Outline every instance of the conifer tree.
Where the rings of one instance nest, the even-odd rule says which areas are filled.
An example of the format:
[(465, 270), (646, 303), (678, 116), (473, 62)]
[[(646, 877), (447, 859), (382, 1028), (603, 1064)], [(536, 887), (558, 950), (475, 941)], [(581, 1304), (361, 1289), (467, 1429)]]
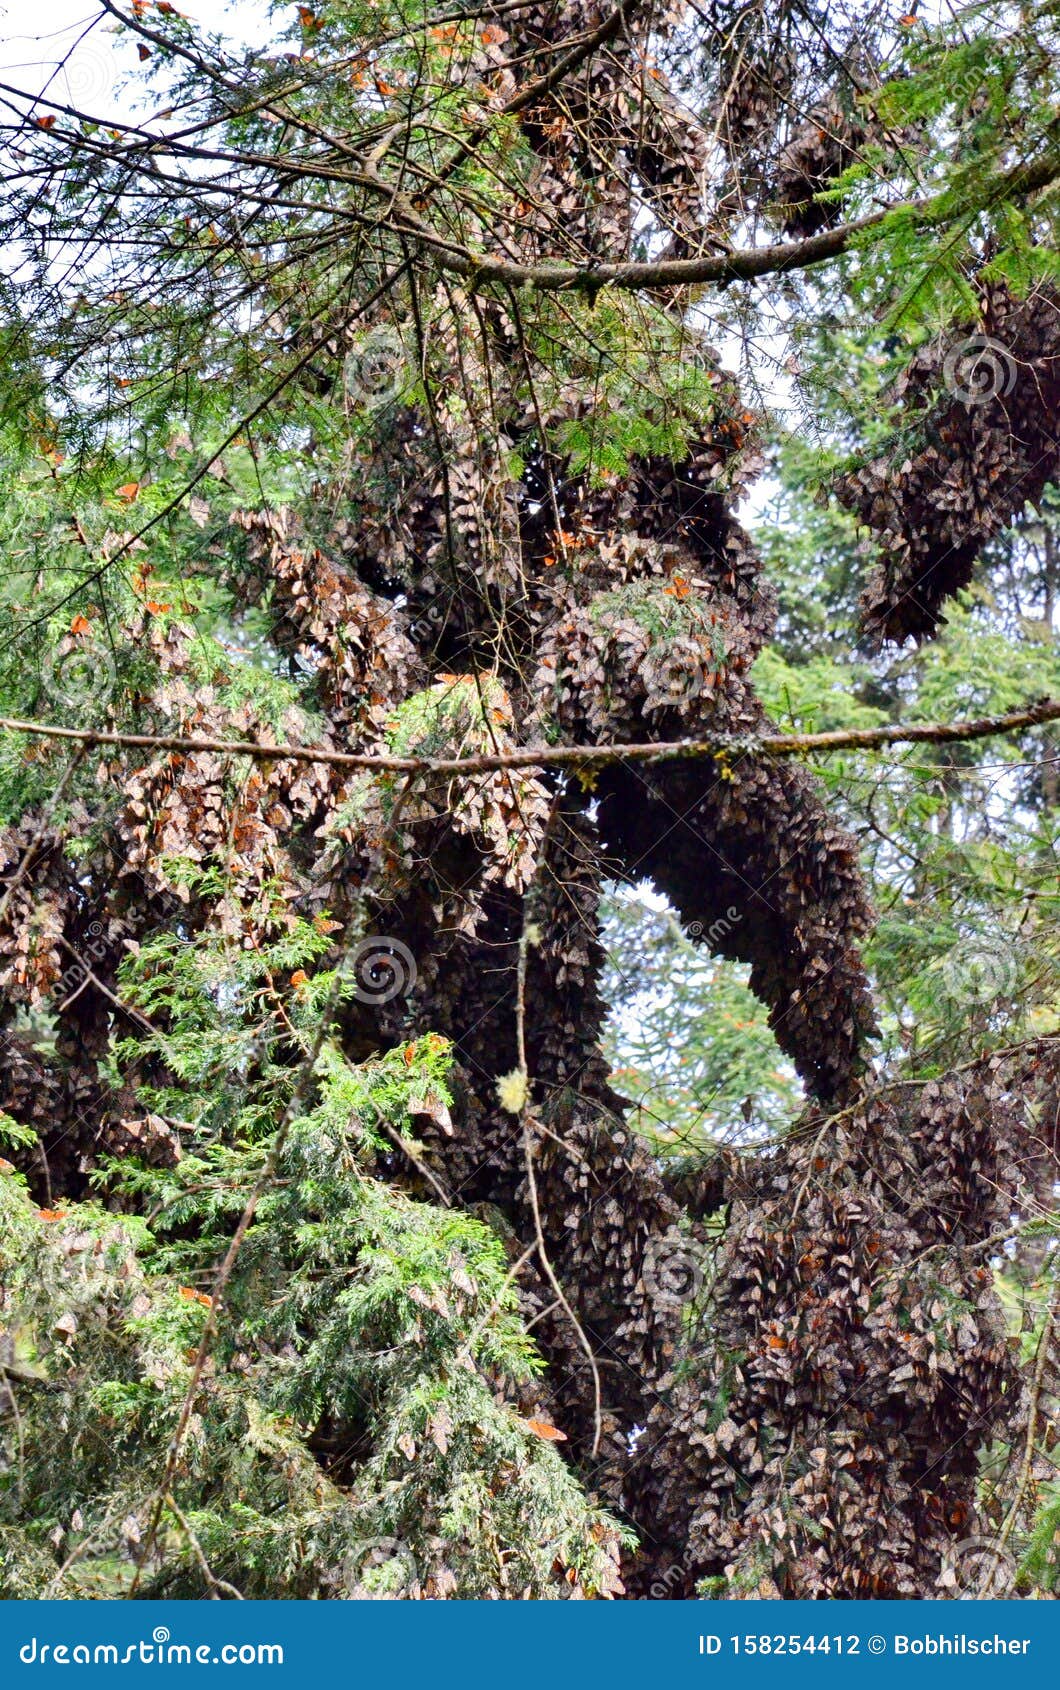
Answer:
[[(842, 4), (335, 0), (273, 11), (273, 45), (244, 53), (159, 0), (101, 0), (90, 51), (130, 67), (119, 117), (77, 90), (72, 61), (32, 98), (7, 88), (3, 412), (8, 625), (2, 648), (0, 1430), (3, 1593), (443, 1597), (910, 1596), (1054, 1589), (1055, 1141), (1059, 1079), (1055, 902), (1057, 331), (1057, 6), (968, 8), (947, 24), (867, 22)], [(671, 972), (606, 947), (642, 881), (666, 902)], [(645, 980), (654, 1012), (637, 1061), (670, 1036), (700, 1077), (688, 1093), (660, 1060), (661, 1115), (627, 1054)]]

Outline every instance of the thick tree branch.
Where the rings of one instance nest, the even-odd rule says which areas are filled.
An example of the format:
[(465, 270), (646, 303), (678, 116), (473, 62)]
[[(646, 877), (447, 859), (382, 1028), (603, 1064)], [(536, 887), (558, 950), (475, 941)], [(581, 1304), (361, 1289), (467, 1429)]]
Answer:
[[(433, 229), (399, 190), (372, 166), (365, 169), (341, 168), (319, 160), (284, 158), (281, 169), (287, 177), (333, 183), (358, 188), (387, 202), (387, 220), (395, 231), (429, 249), (442, 269), (458, 275), (476, 292), (498, 282), (514, 290), (525, 287), (544, 292), (585, 292), (592, 296), (605, 286), (627, 291), (745, 281), (807, 269), (847, 253), (862, 235), (882, 227), (890, 218), (909, 218), (921, 229), (944, 226), (958, 215), (948, 189), (931, 196), (900, 201), (806, 238), (681, 259), (610, 262), (520, 264), (501, 257), (479, 254)], [(1060, 179), (1060, 156), (1051, 147), (1042, 157), (999, 174), (990, 185), (981, 209), (1010, 200), (1022, 200)], [(177, 145), (172, 137), (151, 137), (155, 152), (198, 162), (257, 170), (278, 170), (281, 163), (269, 155)], [(83, 120), (85, 115), (62, 103), (39, 97), (35, 105)], [(218, 193), (233, 193), (233, 184), (184, 182), (175, 185)], [(320, 208), (334, 216), (364, 221), (363, 210), (332, 205)], [(616, 33), (625, 13), (621, 6), (607, 20), (610, 35)], [(595, 36), (571, 53), (570, 60), (581, 59), (597, 41)], [(562, 61), (541, 85), (571, 65)], [(962, 205), (958, 214), (967, 221), (971, 208)], [(461, 149), (443, 172), (464, 157)], [(509, 103), (514, 110), (522, 107), (521, 99)], [(84, 147), (86, 138), (78, 134), (77, 145)]]
[(215, 753), (247, 756), (260, 760), (321, 764), (356, 770), (424, 775), (468, 775), (520, 768), (601, 766), (622, 762), (648, 762), (666, 759), (753, 757), (772, 759), (842, 750), (871, 750), (899, 744), (964, 742), (1019, 731), (1060, 719), (1060, 699), (1046, 698), (1005, 715), (946, 723), (886, 725), (868, 729), (844, 729), (805, 734), (780, 734), (741, 737), (720, 735), (692, 740), (605, 745), (519, 747), (506, 752), (464, 757), (438, 758), (343, 752), (329, 748), (173, 735), (138, 734), (69, 727), (0, 716), (0, 729), (52, 739), (69, 740), (89, 746), (171, 751), (184, 754)]
[[(847, 253), (860, 235), (882, 226), (888, 218), (906, 216), (922, 228), (944, 225), (955, 216), (951, 195), (946, 192), (926, 198), (902, 201), (805, 239), (684, 259), (579, 265), (561, 264), (516, 264), (500, 259), (478, 259), (449, 251), (437, 259), (442, 266), (463, 275), (475, 289), (495, 280), (516, 288), (527, 286), (539, 291), (587, 291), (593, 295), (604, 285), (626, 290), (744, 281), (805, 269)], [(1052, 152), (1031, 165), (1021, 165), (1002, 175), (991, 185), (990, 202), (1021, 199), (1049, 185), (1060, 176), (1060, 159)], [(408, 233), (424, 240), (429, 236), (417, 218)], [(969, 208), (963, 207), (960, 215), (967, 217)]]

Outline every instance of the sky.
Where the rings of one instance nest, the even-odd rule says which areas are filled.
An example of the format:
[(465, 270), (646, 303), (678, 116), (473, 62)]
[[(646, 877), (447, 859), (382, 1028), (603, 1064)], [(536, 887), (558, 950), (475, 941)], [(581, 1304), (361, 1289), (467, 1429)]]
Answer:
[[(0, 0), (0, 81), (38, 94), (50, 76), (54, 76), (50, 91), (55, 99), (94, 110), (102, 117), (117, 119), (129, 110), (120, 88), (121, 78), (137, 63), (132, 36), (106, 21), (91, 27), (101, 10), (94, 0)], [(268, 0), (180, 0), (179, 9), (202, 28), (222, 31), (231, 42), (260, 46), (273, 31)]]

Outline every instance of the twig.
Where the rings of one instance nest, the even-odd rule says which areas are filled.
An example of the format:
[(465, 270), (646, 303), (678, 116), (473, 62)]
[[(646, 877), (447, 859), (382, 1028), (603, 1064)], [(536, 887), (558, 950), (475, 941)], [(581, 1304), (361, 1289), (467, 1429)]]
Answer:
[(165, 1496), (165, 1505), (172, 1512), (185, 1535), (211, 1591), (221, 1591), (236, 1600), (245, 1600), (241, 1592), (226, 1580), (217, 1577), (212, 1571), (196, 1534), (182, 1511), (171, 1494)]
[(444, 1207), (452, 1208), (452, 1199), (445, 1187), (415, 1152), (410, 1144), (385, 1118), (380, 1110), (376, 1107), (377, 1124), (391, 1140), (395, 1146), (408, 1160), (435, 1191)]
[(592, 1371), (594, 1390), (594, 1435), (591, 1454), (597, 1456), (602, 1436), (602, 1400), (599, 1368), (592, 1346), (555, 1273), (549, 1256), (545, 1239), (533, 1160), (532, 1124), (529, 1107), (529, 1078), (527, 1066), (525, 1031), (525, 989), (530, 930), (528, 919), (524, 919), (517, 960), (516, 1023), (517, 1061), (526, 1086), (526, 1092), (521, 1111), (524, 1156), (529, 1199), (534, 1223), (538, 1254), (545, 1273), (559, 1302), (569, 1318)]
[(99, 978), (73, 945), (61, 933), (57, 938), (59, 946), (73, 957), (84, 974), (84, 979), (74, 992), (55, 1008), (57, 1013), (64, 1012), (90, 983), (114, 1006), (137, 1024), (154, 1039), (164, 1044), (164, 1037), (138, 1009), (126, 1003)]
[(1039, 1407), (1045, 1371), (1060, 1310), (1060, 1283), (1054, 1288), (1038, 1346), (1034, 1370), (1030, 1384), (1024, 1448), (1015, 1492), (993, 1549), (996, 1566), (1014, 1527), (1032, 1476)]

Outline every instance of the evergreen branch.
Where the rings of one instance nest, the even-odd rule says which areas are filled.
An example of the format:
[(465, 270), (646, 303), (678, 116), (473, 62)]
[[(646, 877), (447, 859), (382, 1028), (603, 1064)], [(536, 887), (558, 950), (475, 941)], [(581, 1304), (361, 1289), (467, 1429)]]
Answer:
[[(331, 991), (309, 1046), (298, 1069), (294, 1084), (259, 1172), (213, 1279), (208, 1310), (199, 1343), (192, 1359), (189, 1380), (167, 1450), (163, 1475), (154, 1497), (140, 1559), (129, 1595), (134, 1596), (157, 1537), (165, 1507), (171, 1496), (207, 1361), (220, 1331), (224, 1300), (238, 1257), (262, 1201), (278, 1177), (288, 1139), (309, 1096), (339, 1000), (339, 978), (350, 947), (347, 937)], [(386, 837), (394, 835), (412, 782), (406, 781), (376, 852), (376, 862), (381, 861)]]

